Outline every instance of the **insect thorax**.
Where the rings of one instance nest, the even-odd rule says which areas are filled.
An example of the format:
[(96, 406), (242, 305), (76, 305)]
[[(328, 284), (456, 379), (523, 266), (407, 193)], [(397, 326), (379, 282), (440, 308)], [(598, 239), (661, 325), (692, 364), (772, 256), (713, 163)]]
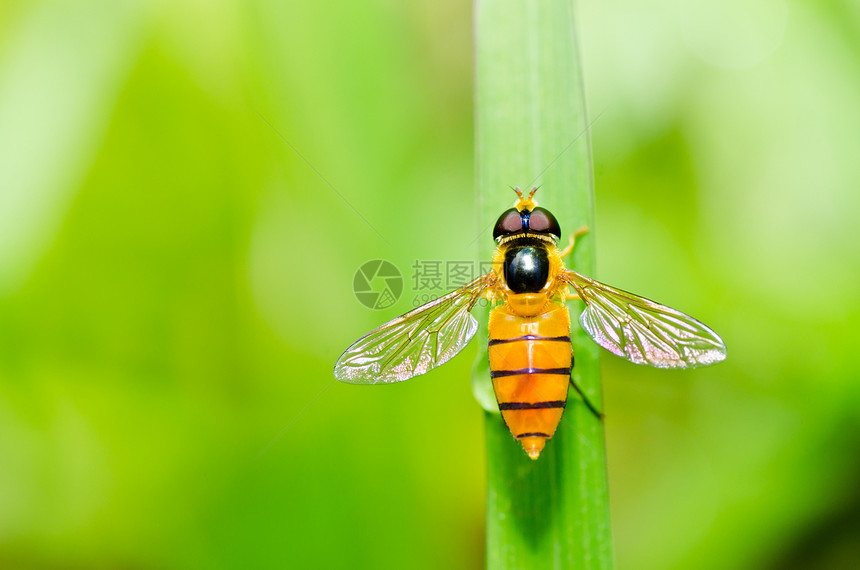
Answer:
[(561, 261), (555, 242), (528, 235), (523, 235), (504, 241), (499, 247), (494, 258), (505, 301), (513, 311), (524, 316), (538, 314), (557, 291), (556, 279), (561, 265)]

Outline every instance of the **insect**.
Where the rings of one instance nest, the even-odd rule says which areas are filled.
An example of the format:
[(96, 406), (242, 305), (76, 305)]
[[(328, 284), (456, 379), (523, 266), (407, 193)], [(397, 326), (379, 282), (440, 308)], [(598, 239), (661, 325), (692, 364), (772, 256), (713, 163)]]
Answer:
[(579, 298), (586, 305), (578, 322), (598, 345), (632, 362), (662, 368), (686, 368), (716, 363), (726, 358), (726, 346), (719, 336), (704, 324), (679, 311), (604, 284), (566, 268), (563, 259), (572, 252), (578, 231), (563, 250), (557, 246), (562, 233), (555, 217), (534, 201), (535, 188), (526, 196), (517, 188), (516, 205), (500, 214), (492, 235), (497, 245), (490, 272), (453, 291), (384, 324), (359, 339), (344, 351), (335, 365), (334, 374), (339, 381), (356, 384), (374, 384), (398, 382), (420, 375), (450, 360), (468, 344), (477, 331), (478, 322), (469, 312), (482, 297), (492, 302), (488, 325), (490, 373), (499, 408), (505, 423), (530, 458), (536, 459), (561, 422), (570, 383), (594, 414), (602, 418), (570, 376), (573, 363), (569, 313), (564, 301)]

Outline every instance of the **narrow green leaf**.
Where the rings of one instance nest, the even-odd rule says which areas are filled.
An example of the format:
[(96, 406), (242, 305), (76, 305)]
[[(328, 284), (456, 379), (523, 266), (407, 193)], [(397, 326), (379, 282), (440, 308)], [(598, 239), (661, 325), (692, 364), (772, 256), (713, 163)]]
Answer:
[[(511, 185), (525, 189), (540, 184), (536, 199), (556, 215), (566, 235), (587, 224), (593, 232), (581, 238), (573, 257), (573, 267), (586, 274), (594, 273), (593, 192), (589, 134), (573, 10), (570, 0), (477, 0), (475, 6), (476, 56), (476, 150), (480, 259), (489, 259), (492, 253), (491, 227), (500, 213), (516, 200)], [(473, 379), (474, 393), (486, 411), (488, 474), (487, 535), (487, 568), (555, 568), (604, 569), (613, 568), (603, 424), (586, 408), (573, 389), (561, 424), (537, 461), (531, 461), (507, 429), (498, 412), (489, 379), (484, 326)], [(598, 349), (579, 328), (576, 320), (581, 309), (578, 302), (570, 304), (575, 356), (574, 379), (598, 408), (602, 408), (597, 357)]]

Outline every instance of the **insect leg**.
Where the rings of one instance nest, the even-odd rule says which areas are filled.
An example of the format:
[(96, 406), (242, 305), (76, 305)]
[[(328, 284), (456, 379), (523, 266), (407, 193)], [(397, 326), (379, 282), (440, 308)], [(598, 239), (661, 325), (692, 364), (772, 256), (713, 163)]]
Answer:
[(603, 413), (597, 410), (584, 393), (577, 385), (573, 378), (573, 373), (571, 372), (570, 380), (570, 384), (578, 394), (585, 405), (595, 416), (598, 420), (603, 421), (604, 417)]
[(576, 242), (577, 238), (588, 233), (590, 231), (588, 226), (583, 226), (577, 230), (570, 236), (568, 245), (561, 251), (562, 258), (566, 257), (573, 252)]
[(570, 284), (566, 284), (560, 288), (559, 291), (561, 293), (563, 301), (576, 300), (581, 300), (581, 298), (577, 292), (571, 292), (571, 288), (572, 288)]

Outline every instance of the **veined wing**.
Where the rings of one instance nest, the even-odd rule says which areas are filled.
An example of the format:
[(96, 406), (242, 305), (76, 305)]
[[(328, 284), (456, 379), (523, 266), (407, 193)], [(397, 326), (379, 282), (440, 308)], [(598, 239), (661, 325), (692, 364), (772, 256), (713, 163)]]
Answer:
[(367, 334), (351, 345), (339, 358), (334, 369), (335, 378), (344, 382), (358, 384), (371, 384), (399, 382), (424, 373), (448, 361), (466, 346), (477, 332), (477, 321), (469, 312), (491, 281), (492, 274), (487, 274), (441, 297), (386, 323)]
[(707, 326), (686, 314), (642, 297), (608, 286), (573, 271), (566, 271), (561, 278), (571, 285), (586, 305), (580, 317), (580, 325), (598, 344), (613, 353), (637, 364), (645, 364), (661, 368), (683, 368), (707, 365), (719, 362), (726, 358), (726, 347), (721, 338)]

